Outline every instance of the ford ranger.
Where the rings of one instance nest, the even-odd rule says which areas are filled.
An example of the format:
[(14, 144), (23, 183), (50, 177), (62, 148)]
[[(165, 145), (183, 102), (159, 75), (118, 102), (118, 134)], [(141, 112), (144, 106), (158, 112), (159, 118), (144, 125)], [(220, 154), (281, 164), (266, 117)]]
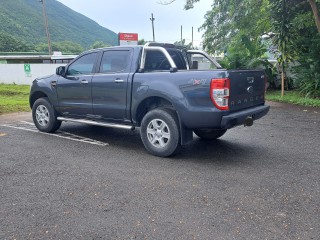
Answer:
[(30, 94), (30, 105), (35, 126), (41, 131), (50, 133), (59, 129), (62, 121), (81, 123), (132, 130), (136, 127), (140, 128), (141, 139), (145, 147), (151, 154), (162, 157), (166, 157), (175, 153), (181, 146), (193, 140), (193, 133), (203, 139), (210, 140), (219, 138), (229, 129), (240, 125), (251, 126), (254, 121), (266, 115), (269, 110), (269, 106), (265, 105), (265, 72), (258, 70), (230, 70), (222, 69), (218, 62), (203, 51), (182, 49), (171, 44), (150, 43), (143, 46), (118, 46), (91, 50), (83, 53), (66, 66), (58, 67), (54, 75), (36, 79), (32, 83)]

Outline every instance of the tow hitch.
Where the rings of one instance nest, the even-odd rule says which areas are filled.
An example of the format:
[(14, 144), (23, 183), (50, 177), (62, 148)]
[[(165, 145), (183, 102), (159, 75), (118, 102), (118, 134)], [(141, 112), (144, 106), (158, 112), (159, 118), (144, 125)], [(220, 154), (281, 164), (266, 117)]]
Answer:
[(244, 127), (249, 127), (253, 125), (253, 118), (251, 117), (247, 117), (244, 122)]

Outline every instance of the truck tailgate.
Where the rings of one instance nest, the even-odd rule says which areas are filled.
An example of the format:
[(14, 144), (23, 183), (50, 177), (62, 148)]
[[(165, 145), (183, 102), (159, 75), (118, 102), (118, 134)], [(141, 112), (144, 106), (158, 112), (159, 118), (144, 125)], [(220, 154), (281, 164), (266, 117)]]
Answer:
[(264, 71), (258, 70), (228, 70), (230, 82), (230, 88), (229, 107), (230, 111), (235, 111), (263, 104), (265, 100), (265, 75)]

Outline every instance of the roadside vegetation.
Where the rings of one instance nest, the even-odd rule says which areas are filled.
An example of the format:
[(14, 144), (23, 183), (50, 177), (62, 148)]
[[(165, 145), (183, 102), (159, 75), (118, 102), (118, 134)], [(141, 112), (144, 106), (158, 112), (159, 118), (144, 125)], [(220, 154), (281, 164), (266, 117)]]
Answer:
[[(211, 9), (206, 13), (204, 22), (200, 29), (204, 31), (204, 38), (203, 45), (206, 51), (213, 55), (219, 55), (223, 53), (225, 57), (220, 64), (224, 67), (233, 69), (238, 68), (249, 68), (264, 67), (267, 72), (271, 87), (274, 85), (274, 80), (280, 77), (284, 84), (280, 84), (283, 88), (281, 92), (276, 92), (273, 94), (286, 95), (292, 95), (289, 91), (284, 93), (284, 90), (298, 89), (305, 96), (315, 98), (320, 98), (320, 60), (319, 56), (320, 52), (320, 0), (314, 0), (213, 0)], [(193, 8), (193, 5), (202, 0), (185, 0), (185, 10)], [(169, 4), (177, 0), (162, 1), (163, 4)], [(273, 58), (276, 60), (272, 65), (268, 59)]]
[(30, 89), (30, 85), (25, 85), (5, 84), (0, 84), (0, 114), (8, 113), (13, 112), (17, 112), (30, 111), (29, 103), (28, 102), (28, 98)]
[(282, 98), (281, 95), (281, 91), (279, 90), (268, 90), (266, 96), (266, 100), (280, 102), (294, 104), (299, 105), (316, 107), (320, 107), (320, 98), (313, 98), (305, 97), (304, 95), (297, 91), (287, 91), (285, 95)]
[[(29, 102), (29, 96), (30, 86), (28, 85), (4, 84), (0, 84), (0, 115), (5, 113), (20, 112), (25, 112), (30, 111)], [(283, 99), (280, 94), (280, 90), (268, 90), (267, 92), (266, 99), (270, 101), (274, 101), (294, 104), (308, 106), (316, 107), (320, 107), (320, 98), (307, 98), (302, 94), (297, 91), (291, 91), (287, 92)]]

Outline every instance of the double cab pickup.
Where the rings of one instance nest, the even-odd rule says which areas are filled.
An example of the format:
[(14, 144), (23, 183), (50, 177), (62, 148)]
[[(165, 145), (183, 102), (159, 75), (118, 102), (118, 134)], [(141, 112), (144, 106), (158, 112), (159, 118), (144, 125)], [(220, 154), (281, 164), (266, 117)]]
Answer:
[(193, 132), (200, 138), (208, 140), (217, 139), (226, 133), (228, 129), (241, 125), (251, 126), (254, 121), (266, 115), (269, 110), (269, 106), (265, 105), (265, 91), (266, 79), (264, 71), (256, 70), (228, 70), (221, 68), (218, 62), (203, 51), (193, 50), (187, 50), (171, 44), (150, 43), (143, 46), (118, 46), (91, 50), (81, 54), (66, 66), (58, 67), (54, 75), (36, 79), (32, 83), (30, 95), (30, 104), (34, 123), (39, 130), (45, 132), (53, 132), (59, 129), (63, 121), (75, 122), (108, 127), (122, 128), (132, 130), (138, 127), (140, 131), (141, 139), (145, 147), (151, 154), (162, 157), (167, 157), (177, 152), (180, 146), (193, 140)]

